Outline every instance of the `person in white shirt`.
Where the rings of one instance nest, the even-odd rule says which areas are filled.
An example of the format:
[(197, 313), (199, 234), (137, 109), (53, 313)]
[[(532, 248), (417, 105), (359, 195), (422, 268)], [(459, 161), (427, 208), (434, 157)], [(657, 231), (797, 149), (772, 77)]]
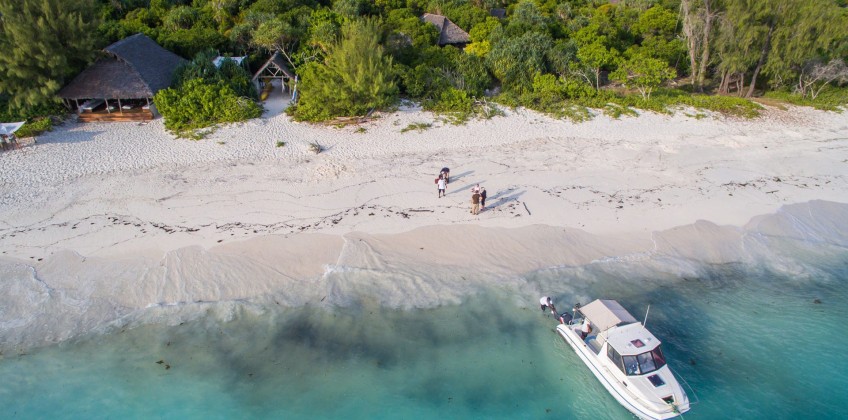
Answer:
[(439, 198), (440, 198), (446, 195), (446, 179), (442, 176), (440, 174), (440, 176), (437, 183), (438, 187), (438, 193)]
[(541, 310), (544, 312), (549, 308), (554, 317), (557, 318), (558, 314), (551, 297), (545, 296), (541, 298), (540, 299)]
[(589, 320), (585, 320), (581, 327), (581, 338), (584, 339), (592, 332), (592, 327)]

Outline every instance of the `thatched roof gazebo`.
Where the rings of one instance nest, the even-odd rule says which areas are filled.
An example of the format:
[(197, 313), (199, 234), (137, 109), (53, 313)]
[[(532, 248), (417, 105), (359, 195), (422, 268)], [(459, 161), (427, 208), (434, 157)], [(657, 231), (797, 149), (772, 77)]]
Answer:
[(81, 121), (93, 121), (152, 119), (153, 115), (149, 108), (152, 97), (160, 90), (170, 86), (176, 69), (187, 60), (159, 46), (155, 41), (140, 33), (111, 44), (103, 50), (106, 55), (84, 70), (58, 93), (59, 97), (65, 100), (71, 108), (73, 103), (80, 114)]
[(264, 100), (270, 93), (273, 88), (273, 80), (280, 79), (282, 92), (287, 91), (287, 85), (286, 81), (294, 81), (294, 86), (292, 89), (292, 101), (296, 101), (297, 83), (297, 77), (287, 66), (286, 61), (281, 52), (275, 51), (271, 56), (257, 71), (253, 76), (252, 81), (257, 84), (257, 88), (260, 92), (260, 99)]
[(254, 81), (265, 79), (294, 79), (295, 75), (290, 71), (282, 54), (278, 50), (257, 70), (252, 79)]
[(444, 16), (435, 14), (425, 13), (421, 18), (422, 20), (434, 25), (438, 28), (440, 34), (438, 42), (438, 46), (451, 45), (456, 46), (461, 48), (470, 42), (470, 37), (468, 33)]

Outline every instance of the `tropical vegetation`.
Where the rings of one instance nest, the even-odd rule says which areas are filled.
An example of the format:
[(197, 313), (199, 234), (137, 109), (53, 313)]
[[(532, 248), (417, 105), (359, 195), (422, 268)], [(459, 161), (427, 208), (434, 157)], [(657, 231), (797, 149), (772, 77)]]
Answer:
[(154, 98), (157, 107), (165, 119), (165, 127), (179, 134), (193, 136), (195, 130), (219, 123), (236, 122), (261, 116), (262, 109), (255, 101), (257, 95), (251, 81), (251, 75), (240, 65), (231, 59), (225, 59), (218, 68), (212, 63), (216, 55), (213, 51), (199, 52), (193, 60), (177, 69), (173, 87), (159, 91)]
[[(280, 51), (299, 77), (300, 102), (289, 111), (296, 119), (316, 121), (390, 108), (401, 98), (409, 98), (434, 111), (463, 119), (495, 101), (510, 106), (523, 106), (560, 116), (588, 119), (590, 108), (616, 115), (632, 113), (635, 108), (664, 112), (682, 105), (748, 116), (756, 114), (757, 105), (748, 100), (757, 97), (835, 109), (845, 104), (848, 79), (848, 6), (846, 0), (258, 0), (0, 0), (0, 102), (3, 115), (32, 117), (39, 110), (53, 110), (55, 92), (95, 58), (100, 47), (140, 31), (183, 57), (197, 57), (210, 49), (222, 54), (247, 55), (254, 70), (274, 51)], [(242, 76), (196, 74), (190, 78), (182, 74), (176, 86), (157, 95), (156, 102), (171, 128), (180, 130), (257, 115)], [(470, 34), (468, 45), (439, 47), (437, 27), (419, 19), (424, 12), (443, 15)], [(227, 109), (219, 114), (208, 109), (185, 110), (192, 103), (205, 105), (207, 100)], [(505, 8), (505, 18), (492, 17), (491, 9)], [(206, 70), (195, 61), (194, 72)]]

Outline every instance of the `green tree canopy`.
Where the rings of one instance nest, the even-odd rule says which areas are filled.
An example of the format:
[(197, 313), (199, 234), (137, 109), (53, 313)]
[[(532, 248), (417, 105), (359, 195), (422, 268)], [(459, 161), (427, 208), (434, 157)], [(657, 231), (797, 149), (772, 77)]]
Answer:
[(505, 90), (521, 93), (532, 89), (532, 84), (535, 74), (546, 71), (546, 56), (552, 41), (548, 35), (534, 31), (525, 33), (520, 36), (512, 38), (504, 38), (493, 47), (491, 52), (485, 57), (492, 73), (502, 84)]
[(511, 36), (520, 35), (529, 31), (538, 31), (547, 32), (546, 24), (547, 20), (542, 14), (537, 4), (531, 0), (521, 0), (514, 8), (506, 28), (506, 33)]
[(84, 68), (94, 57), (99, 46), (96, 36), (97, 21), (93, 0), (0, 0), (0, 48), (3, 52), (0, 56), (0, 92), (10, 96), (10, 105), (19, 108), (36, 106), (55, 101), (55, 94), (70, 78)]
[(164, 116), (166, 128), (181, 134), (188, 131), (209, 126), (218, 123), (237, 122), (261, 116), (262, 111), (261, 107), (248, 98), (238, 96), (230, 86), (224, 81), (209, 83), (201, 79), (191, 79), (178, 88), (170, 88), (159, 91), (155, 97), (157, 108)]
[(319, 121), (339, 116), (347, 116), (362, 115), (373, 109), (383, 108), (395, 102), (398, 90), (393, 77), (391, 57), (385, 55), (379, 42), (380, 30), (378, 22), (371, 19), (349, 21), (343, 26), (341, 40), (332, 46), (324, 62), (311, 62), (301, 68), (300, 99), (293, 112), (295, 117), (302, 120)]
[(617, 63), (620, 57), (620, 53), (615, 48), (607, 48), (601, 40), (579, 47), (576, 55), (580, 62), (590, 73), (594, 77), (593, 83), (598, 90), (600, 87), (600, 74), (602, 69), (611, 67)]
[(674, 77), (675, 73), (668, 65), (665, 61), (654, 58), (639, 56), (634, 56), (622, 63), (615, 72), (610, 74), (611, 79), (618, 81), (630, 88), (635, 88), (641, 93), (643, 100), (647, 100), (650, 96), (653, 90)]

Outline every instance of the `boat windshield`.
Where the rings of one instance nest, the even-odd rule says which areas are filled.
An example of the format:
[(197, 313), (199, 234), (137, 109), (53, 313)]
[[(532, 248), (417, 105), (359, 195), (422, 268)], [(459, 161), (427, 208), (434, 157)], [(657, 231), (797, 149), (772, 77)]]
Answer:
[(661, 350), (659, 346), (650, 351), (633, 356), (619, 356), (615, 350), (610, 348), (615, 355), (610, 355), (610, 359), (628, 376), (641, 375), (655, 371), (665, 366), (666, 362)]

